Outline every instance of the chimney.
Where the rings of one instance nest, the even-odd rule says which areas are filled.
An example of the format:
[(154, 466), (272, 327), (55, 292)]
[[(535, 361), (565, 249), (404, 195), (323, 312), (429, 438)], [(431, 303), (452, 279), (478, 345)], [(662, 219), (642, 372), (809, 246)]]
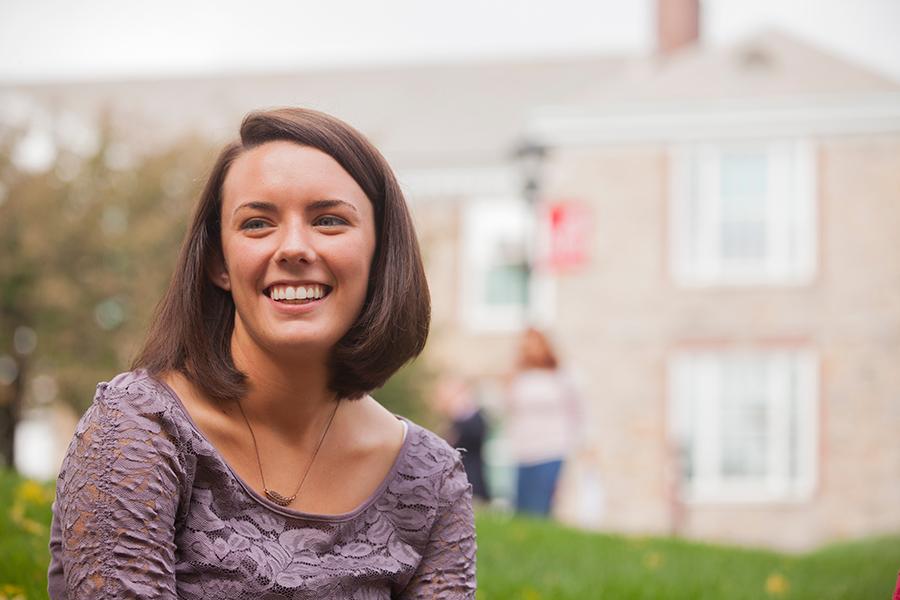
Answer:
[(695, 44), (699, 39), (700, 0), (657, 0), (657, 53), (662, 56), (668, 56), (681, 49)]

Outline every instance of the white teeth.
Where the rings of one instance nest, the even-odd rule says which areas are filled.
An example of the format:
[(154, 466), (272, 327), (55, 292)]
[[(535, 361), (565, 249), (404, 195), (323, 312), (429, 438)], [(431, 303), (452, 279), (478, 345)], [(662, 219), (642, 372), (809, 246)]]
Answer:
[(274, 300), (290, 300), (319, 299), (324, 296), (324, 288), (320, 285), (314, 285), (310, 286), (276, 286), (271, 288), (270, 296)]

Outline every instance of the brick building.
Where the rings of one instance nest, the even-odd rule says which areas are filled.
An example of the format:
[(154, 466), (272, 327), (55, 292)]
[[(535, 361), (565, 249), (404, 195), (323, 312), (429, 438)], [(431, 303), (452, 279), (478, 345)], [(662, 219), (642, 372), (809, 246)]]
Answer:
[[(517, 333), (529, 319), (547, 327), (580, 381), (589, 410), (590, 448), (567, 466), (557, 510), (560, 518), (606, 531), (665, 533), (798, 550), (836, 539), (900, 530), (900, 396), (900, 85), (774, 32), (726, 49), (694, 47), (654, 58), (610, 58), (520, 63), (454, 64), (189, 80), (0, 87), (0, 103), (38, 106), (88, 121), (104, 108), (114, 122), (144, 143), (161, 144), (189, 128), (216, 138), (231, 134), (241, 114), (259, 106), (299, 104), (321, 108), (349, 120), (371, 136), (397, 168), (418, 220), (434, 301), (434, 328), (425, 359), (435, 367), (469, 375), (483, 383), (486, 401), (496, 394), (495, 379), (511, 365)], [(549, 207), (580, 232), (574, 260), (561, 269), (538, 268), (530, 279), (524, 276), (529, 252), (552, 264), (555, 230), (539, 217)], [(523, 199), (522, 167), (513, 157), (524, 142), (540, 151), (530, 176), (538, 206)], [(501, 436), (494, 442), (495, 473), (504, 472)]]

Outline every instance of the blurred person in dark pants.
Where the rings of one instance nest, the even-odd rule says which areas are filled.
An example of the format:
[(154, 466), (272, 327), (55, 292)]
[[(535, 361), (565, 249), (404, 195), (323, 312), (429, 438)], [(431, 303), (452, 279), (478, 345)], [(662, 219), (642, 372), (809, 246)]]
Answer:
[(489, 430), (488, 422), (483, 411), (475, 400), (471, 385), (463, 379), (458, 377), (449, 376), (439, 380), (434, 397), (434, 408), (448, 421), (442, 435), (450, 445), (462, 450), (462, 461), (469, 480), (472, 485), (474, 500), (485, 503), (490, 502), (490, 495), (484, 474), (483, 446)]

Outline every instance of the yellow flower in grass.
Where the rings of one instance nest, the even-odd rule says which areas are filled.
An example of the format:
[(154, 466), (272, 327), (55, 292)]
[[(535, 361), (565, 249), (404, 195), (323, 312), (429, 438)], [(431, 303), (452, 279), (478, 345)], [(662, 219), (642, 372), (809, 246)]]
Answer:
[(517, 524), (511, 528), (511, 536), (514, 540), (519, 542), (524, 541), (527, 537), (528, 532), (526, 528), (521, 525)]
[(25, 480), (16, 488), (16, 499), (28, 504), (45, 504), (50, 500), (48, 491), (40, 484), (32, 480)]
[(771, 596), (783, 596), (788, 593), (790, 586), (788, 580), (782, 575), (776, 572), (771, 574), (766, 580), (765, 587), (766, 592)]
[[(9, 520), (22, 530), (33, 535), (44, 535), (46, 528), (44, 525), (32, 519), (28, 518), (25, 514), (25, 503), (17, 499), (9, 511)], [(0, 600), (2, 600), (2, 596), (0, 596)]]
[(9, 584), (2, 584), (0, 587), (0, 600), (27, 600), (24, 591), (21, 587)]
[(650, 552), (645, 554), (642, 561), (644, 566), (650, 570), (654, 570), (660, 567), (663, 563), (663, 555), (658, 552)]
[(537, 590), (531, 587), (526, 587), (523, 591), (522, 600), (541, 600), (542, 596)]

